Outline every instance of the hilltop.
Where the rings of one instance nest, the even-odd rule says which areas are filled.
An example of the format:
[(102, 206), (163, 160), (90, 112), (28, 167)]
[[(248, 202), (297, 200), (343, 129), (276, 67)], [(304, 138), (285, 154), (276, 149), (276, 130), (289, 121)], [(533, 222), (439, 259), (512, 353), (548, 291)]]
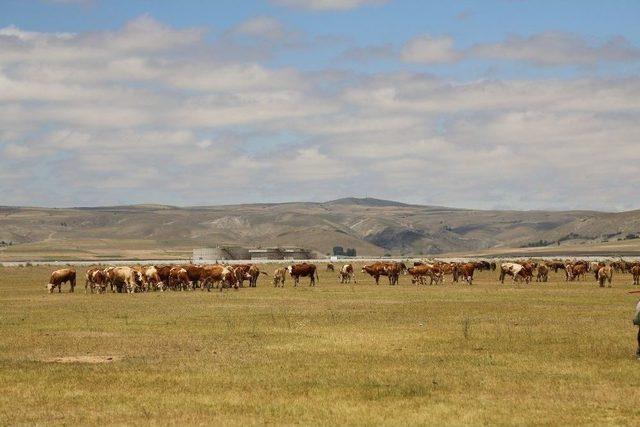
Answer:
[(296, 245), (310, 248), (321, 254), (329, 253), (334, 245), (357, 249), (358, 255), (419, 255), (453, 253), (498, 253), (516, 248), (528, 248), (545, 251), (581, 248), (615, 247), (610, 242), (624, 242), (624, 251), (640, 250), (640, 241), (632, 238), (640, 232), (640, 210), (616, 213), (589, 211), (513, 211), (460, 209), (435, 206), (412, 205), (391, 201), (368, 198), (345, 198), (321, 203), (277, 203), (187, 207), (143, 205), (81, 208), (46, 208), (0, 207), (0, 240), (12, 245), (0, 248), (0, 260), (39, 259), (184, 257), (189, 255), (192, 248), (220, 244), (236, 244), (250, 246)]

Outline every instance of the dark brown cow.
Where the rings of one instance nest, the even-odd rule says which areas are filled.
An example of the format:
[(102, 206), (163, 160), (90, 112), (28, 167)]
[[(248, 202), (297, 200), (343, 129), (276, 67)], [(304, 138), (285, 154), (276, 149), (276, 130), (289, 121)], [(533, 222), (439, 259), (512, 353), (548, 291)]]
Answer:
[(294, 280), (294, 286), (298, 285), (300, 277), (310, 277), (310, 286), (315, 286), (317, 281), (319, 284), (319, 280), (316, 266), (314, 264), (302, 263), (300, 264), (294, 264), (287, 267), (288, 272)]
[(156, 265), (155, 267), (159, 278), (162, 283), (168, 285), (169, 281), (169, 276), (170, 272), (173, 267), (174, 266), (169, 265), (165, 265), (159, 266)]
[(76, 284), (76, 270), (72, 268), (65, 268), (52, 272), (49, 283), (47, 285), (48, 292), (52, 294), (55, 287), (58, 287), (59, 293), (61, 292), (61, 287), (63, 283), (69, 282), (70, 286), (69, 292), (73, 292)]
[(326, 267), (326, 271), (329, 272), (329, 271), (333, 272), (335, 271), (335, 267), (333, 263), (328, 263)]
[(640, 265), (634, 265), (636, 266), (631, 267), (631, 272), (633, 279), (633, 285), (640, 285)]
[(550, 261), (552, 262), (548, 262), (547, 265), (550, 269), (553, 269), (554, 273), (557, 273), (559, 269), (565, 270), (565, 264), (561, 261)]

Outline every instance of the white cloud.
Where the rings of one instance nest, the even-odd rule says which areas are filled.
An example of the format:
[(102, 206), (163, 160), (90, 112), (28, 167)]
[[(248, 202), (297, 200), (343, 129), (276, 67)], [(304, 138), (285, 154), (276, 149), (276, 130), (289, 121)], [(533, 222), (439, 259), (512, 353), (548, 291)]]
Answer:
[(406, 44), (402, 51), (402, 59), (409, 62), (430, 63), (445, 63), (454, 62), (462, 58), (462, 54), (455, 49), (453, 38), (448, 36), (434, 37), (426, 35), (411, 40)]
[(380, 5), (385, 3), (389, 0), (269, 0), (273, 3), (279, 5), (317, 11), (338, 10), (347, 10), (369, 5)]
[(471, 49), (472, 54), (479, 57), (506, 60), (524, 61), (538, 65), (548, 66), (574, 64), (581, 65), (590, 65), (605, 61), (636, 61), (640, 59), (640, 49), (631, 45), (628, 40), (618, 36), (600, 44), (590, 43), (580, 36), (571, 33), (549, 31), (532, 35), (528, 37), (513, 35), (501, 42), (493, 43), (478, 44)]
[(235, 33), (242, 34), (254, 37), (263, 37), (269, 39), (273, 39), (277, 40), (281, 39), (287, 35), (287, 31), (284, 26), (284, 25), (274, 18), (266, 16), (259, 16), (247, 20), (238, 25), (234, 30)]
[[(277, 21), (249, 20), (211, 40), (200, 28), (175, 29), (144, 15), (118, 30), (76, 34), (27, 32), (12, 26), (0, 31), (0, 171), (12, 171), (11, 181), (0, 180), (4, 204), (20, 203), (90, 205), (147, 201), (176, 204), (228, 203), (246, 201), (280, 201), (365, 194), (413, 202), (488, 208), (498, 205), (520, 208), (553, 207), (618, 208), (640, 197), (634, 185), (640, 117), (640, 77), (453, 81), (415, 73), (386, 71), (364, 76), (345, 70), (306, 72), (294, 68), (270, 66), (237, 49), (235, 37), (259, 38), (279, 34)], [(449, 37), (423, 37), (406, 46), (403, 54), (424, 63), (455, 61), (463, 54)], [(610, 188), (611, 181), (626, 183), (605, 194), (592, 189)], [(277, 48), (275, 42), (260, 47), (267, 50)], [(386, 57), (392, 45), (378, 53)], [(611, 59), (623, 57), (621, 48)]]

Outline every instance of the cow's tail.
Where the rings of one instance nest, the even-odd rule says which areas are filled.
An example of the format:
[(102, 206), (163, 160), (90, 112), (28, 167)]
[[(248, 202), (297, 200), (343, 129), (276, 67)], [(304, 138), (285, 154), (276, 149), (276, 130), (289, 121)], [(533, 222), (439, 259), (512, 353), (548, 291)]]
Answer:
[(315, 269), (314, 272), (316, 280), (316, 283), (319, 283), (319, 277), (317, 269)]
[(266, 272), (262, 271), (260, 271), (260, 274), (264, 274), (264, 275), (268, 276), (270, 275)]

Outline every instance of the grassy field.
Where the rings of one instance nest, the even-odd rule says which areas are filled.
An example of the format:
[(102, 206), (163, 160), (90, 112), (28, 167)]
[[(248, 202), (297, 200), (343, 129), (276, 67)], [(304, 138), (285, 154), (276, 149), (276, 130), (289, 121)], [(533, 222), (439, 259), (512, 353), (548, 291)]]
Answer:
[(557, 274), (549, 284), (498, 285), (495, 273), (480, 273), (474, 285), (413, 286), (407, 277), (401, 277), (399, 286), (377, 285), (360, 275), (358, 285), (340, 285), (333, 273), (321, 273), (319, 286), (273, 289), (262, 277), (257, 288), (212, 292), (85, 295), (81, 285), (77, 293), (47, 294), (45, 288), (50, 270), (46, 267), (0, 268), (0, 425), (45, 424), (291, 424), (404, 425), (408, 424), (635, 425), (640, 424), (640, 362), (634, 358), (636, 329), (630, 324), (637, 298), (629, 294), (631, 277), (616, 275), (613, 288), (599, 289), (594, 281), (567, 284)]

